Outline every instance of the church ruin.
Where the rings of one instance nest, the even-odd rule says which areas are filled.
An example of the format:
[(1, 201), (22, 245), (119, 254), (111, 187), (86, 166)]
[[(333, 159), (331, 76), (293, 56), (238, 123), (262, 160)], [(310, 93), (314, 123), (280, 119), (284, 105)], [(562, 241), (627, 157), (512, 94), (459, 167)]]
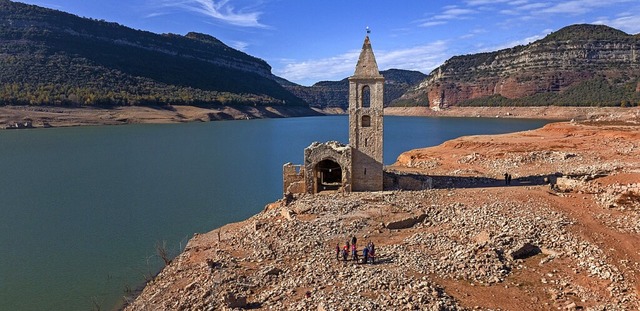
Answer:
[(328, 191), (348, 192), (355, 191), (382, 191), (384, 186), (383, 155), (383, 100), (384, 78), (379, 72), (369, 38), (366, 35), (353, 77), (349, 77), (349, 144), (345, 145), (334, 141), (323, 143), (314, 142), (304, 150), (304, 165), (285, 164), (283, 168), (283, 189), (285, 194), (306, 193), (313, 194)]

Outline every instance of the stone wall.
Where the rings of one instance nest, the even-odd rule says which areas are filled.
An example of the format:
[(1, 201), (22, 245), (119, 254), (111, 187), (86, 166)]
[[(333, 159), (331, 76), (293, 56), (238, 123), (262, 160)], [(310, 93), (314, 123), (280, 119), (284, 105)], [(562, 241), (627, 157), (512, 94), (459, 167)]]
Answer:
[(283, 165), (283, 193), (286, 197), (287, 194), (300, 194), (306, 192), (305, 173), (304, 167), (301, 165), (295, 165), (291, 163), (287, 163)]
[(305, 184), (307, 193), (317, 193), (319, 189), (317, 187), (317, 176), (316, 167), (318, 163), (324, 160), (330, 160), (335, 162), (340, 165), (342, 172), (342, 191), (349, 192), (351, 191), (352, 179), (351, 171), (352, 163), (352, 150), (350, 146), (342, 144), (336, 141), (329, 141), (331, 142), (324, 143), (314, 142), (304, 150), (304, 156)]
[(394, 190), (417, 191), (429, 189), (434, 189), (433, 180), (431, 177), (424, 175), (404, 173), (392, 171), (384, 171), (384, 190)]

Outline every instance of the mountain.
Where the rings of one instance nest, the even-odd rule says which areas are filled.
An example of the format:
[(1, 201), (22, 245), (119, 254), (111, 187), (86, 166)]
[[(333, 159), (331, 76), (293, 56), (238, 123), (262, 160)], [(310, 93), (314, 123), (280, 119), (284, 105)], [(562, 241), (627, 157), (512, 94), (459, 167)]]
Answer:
[[(298, 97), (306, 101), (311, 107), (322, 108), (340, 108), (344, 109), (348, 108), (348, 99), (349, 85), (348, 78), (338, 81), (321, 81), (309, 87), (283, 82), (282, 85)], [(426, 75), (421, 72), (395, 69), (392, 69), (380, 72), (385, 77), (384, 95), (384, 105), (387, 106), (393, 101), (398, 98), (418, 83), (426, 78)]]
[(271, 68), (265, 61), (231, 48), (212, 36), (196, 33), (190, 33), (186, 35), (166, 34), (161, 35), (129, 28), (113, 23), (78, 17), (67, 13), (5, 0), (0, 0), (0, 104), (61, 105), (98, 105), (103, 106), (126, 105), (224, 105), (235, 104), (305, 106), (307, 104), (282, 87), (271, 72)]
[(494, 52), (457, 56), (453, 57), (431, 72), (426, 79), (396, 100), (393, 105), (427, 105), (435, 109), (451, 106), (498, 106), (579, 105), (621, 106), (640, 104), (640, 35), (630, 35), (616, 29), (601, 25), (591, 25), (583, 24), (569, 26), (550, 34), (544, 38), (524, 46), (519, 46)]

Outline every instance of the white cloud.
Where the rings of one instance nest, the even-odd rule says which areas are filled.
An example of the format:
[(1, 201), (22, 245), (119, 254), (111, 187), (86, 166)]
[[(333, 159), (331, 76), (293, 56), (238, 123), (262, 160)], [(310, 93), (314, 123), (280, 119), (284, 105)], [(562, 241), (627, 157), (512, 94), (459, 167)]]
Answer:
[(419, 26), (424, 27), (429, 27), (446, 24), (449, 21), (454, 20), (467, 19), (469, 15), (477, 13), (477, 11), (470, 9), (466, 9), (455, 6), (445, 6), (442, 12), (438, 14), (424, 20), (420, 22)]
[(525, 11), (532, 11), (536, 10), (543, 9), (549, 6), (549, 4), (547, 3), (529, 3), (517, 7), (518, 10)]
[(419, 25), (422, 27), (431, 27), (445, 24), (448, 22), (444, 21), (428, 21), (421, 24)]
[(376, 52), (378, 65), (381, 70), (394, 68), (398, 69), (415, 70), (427, 73), (443, 63), (449, 56), (447, 53), (448, 46), (446, 41), (441, 40), (432, 43), (405, 49), (390, 51), (384, 51)]
[(489, 31), (483, 28), (475, 28), (477, 29), (473, 29), (467, 33), (459, 37), (461, 39), (468, 39), (476, 37), (479, 35), (484, 34), (488, 32)]
[(434, 17), (436, 19), (453, 19), (461, 17), (467, 15), (472, 14), (476, 12), (475, 10), (466, 9), (454, 8), (449, 8), (442, 12), (443, 13)]
[(249, 43), (241, 41), (231, 41), (230, 43), (229, 41), (229, 46), (233, 47), (235, 49), (242, 51), (246, 51), (246, 49), (249, 45)]
[(572, 0), (570, 1), (562, 2), (555, 5), (549, 6), (546, 8), (541, 10), (539, 13), (553, 14), (558, 14), (579, 15), (588, 13), (600, 8), (604, 8), (609, 7), (616, 4), (623, 3), (633, 2), (638, 0), (609, 0), (605, 1), (599, 0)]
[(499, 13), (506, 15), (517, 15), (520, 13), (516, 10), (506, 9), (504, 10), (500, 10)]
[(351, 51), (340, 55), (332, 57), (320, 59), (300, 61), (290, 60), (283, 60), (284, 66), (282, 69), (274, 69), (275, 74), (288, 80), (307, 85), (311, 83), (323, 80), (339, 80), (352, 74), (353, 71), (359, 55), (359, 51)]
[[(280, 69), (274, 69), (275, 74), (291, 81), (305, 85), (309, 85), (321, 80), (340, 80), (353, 74), (361, 50), (354, 50), (332, 57), (321, 59), (300, 61), (288, 60), (280, 61), (285, 65)], [(380, 70), (384, 70), (392, 68), (410, 70), (415, 70), (427, 73), (444, 62), (448, 56), (446, 53), (447, 49), (447, 45), (445, 41), (437, 41), (437, 42), (405, 49), (389, 51), (375, 51), (377, 63)]]
[(504, 3), (512, 1), (513, 0), (470, 0), (466, 1), (466, 3), (471, 6), (478, 6), (483, 5), (500, 3)]
[(602, 19), (592, 22), (595, 24), (602, 24), (616, 28), (624, 31), (630, 34), (636, 34), (640, 33), (640, 15), (629, 15), (623, 16), (610, 20), (611, 19)]
[[(260, 23), (259, 18), (262, 12), (243, 12), (243, 10), (237, 11), (229, 2), (229, 0), (172, 0), (159, 0), (160, 7), (165, 8), (173, 7), (202, 14), (213, 18), (216, 20), (236, 26), (265, 28), (267, 26)], [(159, 13), (152, 13), (150, 16), (161, 14)]]
[(514, 47), (520, 45), (526, 45), (535, 41), (539, 40), (543, 38), (547, 35), (553, 31), (549, 29), (546, 29), (540, 34), (513, 41), (503, 44), (495, 46), (485, 47), (480, 48), (478, 52), (491, 52), (495, 51)]

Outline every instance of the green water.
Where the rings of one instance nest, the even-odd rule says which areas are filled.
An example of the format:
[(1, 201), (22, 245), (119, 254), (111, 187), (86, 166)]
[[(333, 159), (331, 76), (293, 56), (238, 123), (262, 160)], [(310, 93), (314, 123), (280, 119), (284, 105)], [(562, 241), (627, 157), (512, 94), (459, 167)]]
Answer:
[[(163, 240), (175, 255), (195, 232), (205, 232), (230, 222), (242, 220), (262, 210), (264, 205), (282, 197), (282, 163), (303, 163), (303, 149), (313, 141), (337, 140), (348, 143), (348, 121), (346, 116), (302, 118), (160, 125), (141, 125), (0, 131), (0, 310), (89, 310), (97, 306), (107, 311), (118, 304), (126, 289), (138, 286), (160, 266), (160, 260), (155, 254), (155, 244)], [(546, 121), (533, 120), (385, 117), (385, 164), (391, 164), (402, 151), (439, 144), (446, 140), (464, 135), (512, 132), (541, 127)]]

